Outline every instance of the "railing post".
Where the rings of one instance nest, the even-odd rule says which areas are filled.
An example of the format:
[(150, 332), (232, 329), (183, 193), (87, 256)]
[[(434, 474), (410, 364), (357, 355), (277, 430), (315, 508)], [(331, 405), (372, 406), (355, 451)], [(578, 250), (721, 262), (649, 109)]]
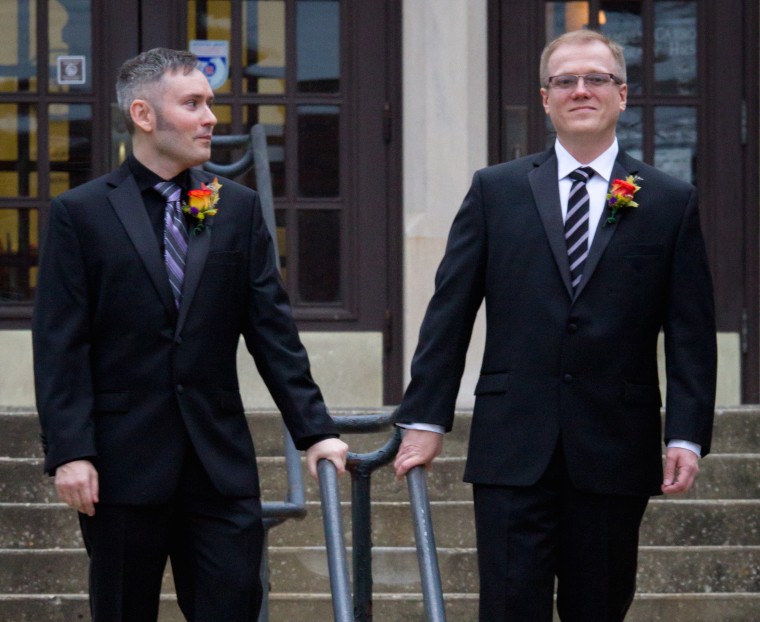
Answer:
[(331, 587), (334, 618), (335, 622), (350, 622), (354, 619), (351, 612), (351, 597), (348, 568), (345, 556), (345, 544), (339, 491), (336, 468), (331, 462), (323, 458), (317, 465), (320, 487), (329, 576)]
[(370, 474), (359, 469), (351, 472), (352, 480), (352, 531), (353, 553), (354, 587), (354, 619), (358, 622), (372, 622), (373, 617), (372, 606), (373, 581), (372, 570), (371, 502), (370, 495)]
[(410, 497), (418, 560), (422, 585), (424, 603), (428, 622), (445, 622), (446, 618), (440, 574), (436, 552), (436, 546), (426, 482), (427, 478), (425, 468), (418, 466), (410, 470), (406, 476)]

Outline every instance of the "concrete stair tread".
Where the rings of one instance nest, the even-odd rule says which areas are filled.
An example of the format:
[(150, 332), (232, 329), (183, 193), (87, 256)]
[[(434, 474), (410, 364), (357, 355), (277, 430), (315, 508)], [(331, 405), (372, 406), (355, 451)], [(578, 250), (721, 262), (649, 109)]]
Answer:
[[(644, 518), (640, 539), (642, 545), (692, 546), (697, 545), (760, 545), (760, 500), (684, 500), (663, 499), (651, 501)], [(45, 548), (57, 543), (64, 546), (80, 546), (81, 542), (76, 514), (65, 505), (58, 503), (0, 503), (0, 547), (20, 549), (29, 548)], [(435, 501), (430, 504), (437, 545), (444, 547), (474, 547), (474, 530), (461, 527), (473, 522), (471, 503), (462, 501)], [(412, 546), (414, 542), (410, 510), (406, 501), (375, 501), (372, 505), (372, 538), (376, 545)], [(270, 546), (296, 545), (300, 546), (321, 545), (324, 541), (321, 504), (313, 500), (307, 502), (307, 515), (304, 519), (289, 521), (269, 531)], [(342, 504), (346, 543), (351, 544), (351, 516), (348, 501)]]
[[(712, 454), (701, 464), (701, 470), (694, 487), (688, 494), (678, 498), (699, 499), (760, 499), (760, 453), (743, 453), (739, 454)], [(0, 457), (0, 502), (46, 502), (56, 500), (52, 479), (42, 472), (42, 459), (25, 457)], [(438, 460), (428, 476), (428, 488), (431, 501), (443, 501), (456, 500), (469, 502), (472, 498), (471, 486), (463, 482), (464, 457), (443, 457)], [(261, 481), (262, 495), (265, 500), (283, 499), (287, 491), (285, 459), (281, 456), (262, 456), (257, 459)], [(408, 490), (405, 482), (397, 482), (392, 467), (386, 466), (372, 474), (372, 497), (379, 500), (408, 499)], [(318, 485), (303, 468), (303, 482), (306, 495), (311, 498), (319, 498)], [(340, 483), (342, 497), (349, 500), (351, 484), (348, 477)]]
[[(671, 622), (675, 620), (693, 620), (701, 622), (756, 622), (760, 601), (757, 595), (740, 593), (707, 594), (687, 593), (679, 595), (637, 593), (625, 622)], [(10, 597), (0, 596), (0, 619), (16, 622), (56, 622), (90, 618), (85, 594), (57, 595), (14, 595)], [(284, 593), (271, 595), (269, 603), (270, 619), (274, 622), (285, 620), (332, 620), (331, 596), (327, 593), (308, 594)], [(421, 594), (396, 594), (380, 592), (373, 594), (373, 612), (375, 619), (385, 622), (420, 622), (426, 619)], [(445, 603), (448, 619), (457, 622), (477, 622), (477, 594), (446, 594)], [(180, 614), (174, 595), (162, 595), (159, 622), (181, 622), (185, 619)]]
[[(638, 584), (643, 593), (707, 592), (711, 593), (732, 592), (759, 593), (760, 579), (756, 570), (760, 561), (760, 546), (748, 547), (641, 547)], [(0, 550), (0, 593), (85, 593), (87, 556), (83, 549), (52, 549), (34, 551)], [(270, 550), (270, 582), (273, 593), (301, 592), (316, 593), (330, 591), (325, 549), (321, 547), (277, 547)], [(420, 591), (419, 570), (415, 547), (378, 547), (373, 548), (373, 580), (377, 592), (413, 593)], [(474, 548), (441, 548), (437, 551), (444, 593), (477, 593), (478, 585), (475, 552)], [(167, 583), (164, 591), (172, 592), (171, 584)], [(167, 570), (167, 582), (172, 574)]]

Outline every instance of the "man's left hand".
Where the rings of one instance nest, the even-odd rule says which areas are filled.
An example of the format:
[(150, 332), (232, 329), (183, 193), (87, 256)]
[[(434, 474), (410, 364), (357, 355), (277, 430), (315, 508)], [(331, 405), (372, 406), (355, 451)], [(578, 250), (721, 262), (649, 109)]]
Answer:
[(688, 449), (672, 447), (667, 449), (666, 456), (663, 482), (661, 488), (665, 494), (675, 494), (688, 492), (691, 488), (699, 471), (699, 457), (693, 452)]
[(330, 461), (334, 464), (339, 475), (345, 473), (345, 467), (348, 450), (348, 445), (344, 442), (337, 438), (330, 438), (317, 442), (306, 450), (306, 461), (309, 472), (314, 479), (318, 479), (317, 470), (317, 464), (320, 459), (326, 459)]

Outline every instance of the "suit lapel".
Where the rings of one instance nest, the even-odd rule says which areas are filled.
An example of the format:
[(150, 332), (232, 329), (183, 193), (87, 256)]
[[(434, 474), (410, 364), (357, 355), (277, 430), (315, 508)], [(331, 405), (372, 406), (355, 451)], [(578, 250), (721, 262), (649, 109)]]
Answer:
[(150, 278), (162, 302), (170, 313), (176, 314), (175, 304), (171, 291), (163, 259), (159, 247), (156, 243), (155, 234), (145, 209), (139, 189), (132, 175), (125, 172), (125, 168), (119, 168), (114, 175), (113, 182), (116, 186), (112, 192), (108, 195), (108, 199), (125, 229), (130, 239), (143, 263)]
[(534, 169), (529, 173), (528, 177), (534, 197), (535, 203), (542, 221), (553, 255), (569, 296), (573, 295), (567, 255), (558, 185), (557, 160), (553, 149), (539, 155), (534, 164)]
[[(177, 326), (177, 333), (181, 330), (194, 297), (204, 269), (210, 246), (213, 221), (213, 217), (207, 220), (203, 229), (197, 233), (193, 233), (194, 221), (190, 225), (188, 249), (185, 268), (182, 299)], [(191, 170), (192, 188), (198, 188), (201, 183), (207, 181), (198, 174), (195, 170)]]
[[(609, 224), (605, 224), (608, 216), (608, 211), (606, 205), (604, 210), (597, 226), (597, 229), (585, 264), (583, 270), (583, 277), (579, 286), (575, 293), (575, 297), (579, 296), (591, 278), (616, 230), (621, 219), (619, 215), (615, 222)], [(630, 170), (630, 165), (628, 157), (621, 151), (619, 153), (612, 170), (611, 180), (618, 179), (624, 179), (629, 175), (639, 172), (635, 170)]]

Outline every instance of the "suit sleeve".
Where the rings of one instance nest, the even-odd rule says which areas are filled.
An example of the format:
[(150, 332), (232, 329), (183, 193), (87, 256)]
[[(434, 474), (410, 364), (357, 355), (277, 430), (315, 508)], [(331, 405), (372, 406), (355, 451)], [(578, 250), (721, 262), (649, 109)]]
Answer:
[(420, 423), (440, 425), (448, 432), (453, 426), (456, 398), (459, 388), (476, 315), (484, 297), (487, 247), (486, 225), (483, 208), (480, 175), (476, 172), (471, 186), (452, 224), (444, 256), (435, 276), (435, 291), (428, 306), (421, 328), (417, 347), (412, 362), (410, 382), (396, 416), (396, 423)]
[(306, 449), (312, 444), (327, 437), (337, 436), (337, 429), (327, 411), (320, 389), (312, 378), (308, 356), (298, 334), (287, 294), (281, 282), (275, 259), (274, 245), (265, 224), (258, 196), (256, 195), (252, 223), (248, 293), (248, 316), (244, 333), (247, 348), (252, 355), (263, 380), (283, 416), (297, 449)]
[(41, 423), (46, 472), (53, 474), (58, 466), (76, 459), (92, 458), (96, 455), (92, 416), (93, 396), (89, 358), (90, 348), (88, 296), (81, 243), (66, 207), (59, 199), (52, 202), (48, 228), (41, 256), (32, 328), (36, 401)]
[(702, 234), (699, 221), (696, 191), (692, 189), (679, 229), (674, 252), (664, 325), (667, 386), (665, 440), (679, 439), (701, 444), (703, 457), (710, 451), (715, 401), (717, 358), (716, 330), (712, 283)]

